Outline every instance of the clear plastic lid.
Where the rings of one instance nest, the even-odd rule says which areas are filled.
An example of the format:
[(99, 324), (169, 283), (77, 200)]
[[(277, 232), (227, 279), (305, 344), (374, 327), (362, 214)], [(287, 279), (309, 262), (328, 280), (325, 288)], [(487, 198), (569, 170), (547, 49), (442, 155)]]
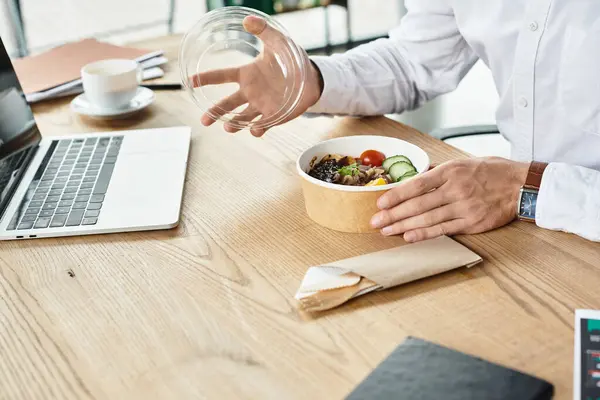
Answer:
[[(305, 54), (290, 38), (284, 27), (269, 16), (259, 11), (243, 7), (222, 7), (205, 14), (197, 24), (185, 35), (181, 46), (179, 58), (182, 79), (186, 88), (197, 105), (213, 119), (224, 121), (238, 129), (251, 128), (268, 128), (283, 122), (294, 110), (302, 97), (307, 70)], [(242, 23), (247, 16), (255, 16), (264, 19), (270, 28), (257, 35), (247, 32)]]

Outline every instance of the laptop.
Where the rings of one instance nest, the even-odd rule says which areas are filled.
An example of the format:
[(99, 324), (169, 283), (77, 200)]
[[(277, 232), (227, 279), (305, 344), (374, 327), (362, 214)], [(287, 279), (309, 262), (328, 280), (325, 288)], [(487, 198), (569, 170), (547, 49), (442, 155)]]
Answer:
[(24, 239), (162, 229), (172, 228), (178, 225), (192, 130), (188, 127), (178, 127), (46, 137), (41, 136), (5, 48), (0, 38), (0, 53), (0, 240)]

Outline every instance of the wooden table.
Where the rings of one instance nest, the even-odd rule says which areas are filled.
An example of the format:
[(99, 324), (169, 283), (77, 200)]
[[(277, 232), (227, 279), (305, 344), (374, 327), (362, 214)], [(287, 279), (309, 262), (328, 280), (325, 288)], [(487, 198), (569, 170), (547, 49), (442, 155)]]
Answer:
[[(408, 335), (417, 336), (545, 378), (555, 384), (558, 399), (570, 399), (572, 386), (573, 322), (575, 308), (600, 308), (600, 245), (566, 234), (541, 230), (528, 223), (517, 223), (486, 234), (456, 238), (486, 259), (483, 264), (469, 270), (459, 270), (383, 292), (367, 295), (335, 310), (311, 317), (296, 312), (293, 296), (308, 266), (396, 246), (403, 239), (336, 233), (315, 225), (305, 214), (294, 161), (303, 149), (327, 137), (357, 134), (397, 135), (426, 149), (435, 163), (466, 155), (441, 142), (385, 118), (351, 119), (300, 119), (274, 130), (261, 140), (244, 133), (229, 136), (218, 126), (203, 129), (198, 122), (200, 114), (184, 92), (157, 92), (157, 102), (134, 119), (110, 123), (82, 119), (70, 113), (67, 99), (35, 106), (35, 112), (41, 131), (47, 135), (71, 132), (191, 125), (194, 131), (180, 227), (166, 231), (0, 243), (0, 399), (304, 399), (342, 399)], [(171, 41), (164, 39), (154, 43), (165, 48)]]

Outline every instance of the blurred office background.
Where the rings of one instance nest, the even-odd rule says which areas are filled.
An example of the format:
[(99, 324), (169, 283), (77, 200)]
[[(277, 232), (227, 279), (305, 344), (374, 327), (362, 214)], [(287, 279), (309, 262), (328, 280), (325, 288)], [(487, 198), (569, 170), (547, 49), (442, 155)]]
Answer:
[[(224, 0), (0, 0), (0, 34), (11, 55), (16, 56), (24, 52), (35, 53), (68, 41), (77, 40), (84, 37), (94, 37), (119, 44), (171, 33), (182, 34), (206, 12), (208, 6), (218, 6)], [(441, 128), (494, 124), (494, 114), (498, 99), (490, 73), (480, 61), (469, 73), (456, 91), (438, 98), (420, 110), (391, 116), (424, 132), (431, 132)], [(346, 7), (333, 4), (325, 10), (319, 7), (276, 15), (299, 44), (316, 53), (331, 51), (344, 51), (348, 40), (348, 16)], [(347, 6), (350, 10), (351, 41), (355, 44), (384, 35), (399, 22), (405, 11), (402, 0), (360, 0), (332, 1)], [(476, 155), (495, 155), (508, 156), (508, 144), (498, 135), (481, 135), (473, 137), (459, 137), (447, 141)], [(299, 0), (280, 0), (279, 6), (292, 5)], [(19, 37), (19, 19), (23, 24), (24, 37)], [(263, 4), (266, 0), (252, 0)], [(27, 44), (23, 50), (23, 38)]]

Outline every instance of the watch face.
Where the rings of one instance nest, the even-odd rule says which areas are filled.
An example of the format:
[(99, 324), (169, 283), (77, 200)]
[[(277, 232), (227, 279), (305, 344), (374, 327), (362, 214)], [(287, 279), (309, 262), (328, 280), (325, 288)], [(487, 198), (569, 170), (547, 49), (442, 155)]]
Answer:
[(534, 219), (536, 211), (537, 193), (533, 193), (525, 191), (521, 195), (520, 213), (521, 217), (529, 218)]

